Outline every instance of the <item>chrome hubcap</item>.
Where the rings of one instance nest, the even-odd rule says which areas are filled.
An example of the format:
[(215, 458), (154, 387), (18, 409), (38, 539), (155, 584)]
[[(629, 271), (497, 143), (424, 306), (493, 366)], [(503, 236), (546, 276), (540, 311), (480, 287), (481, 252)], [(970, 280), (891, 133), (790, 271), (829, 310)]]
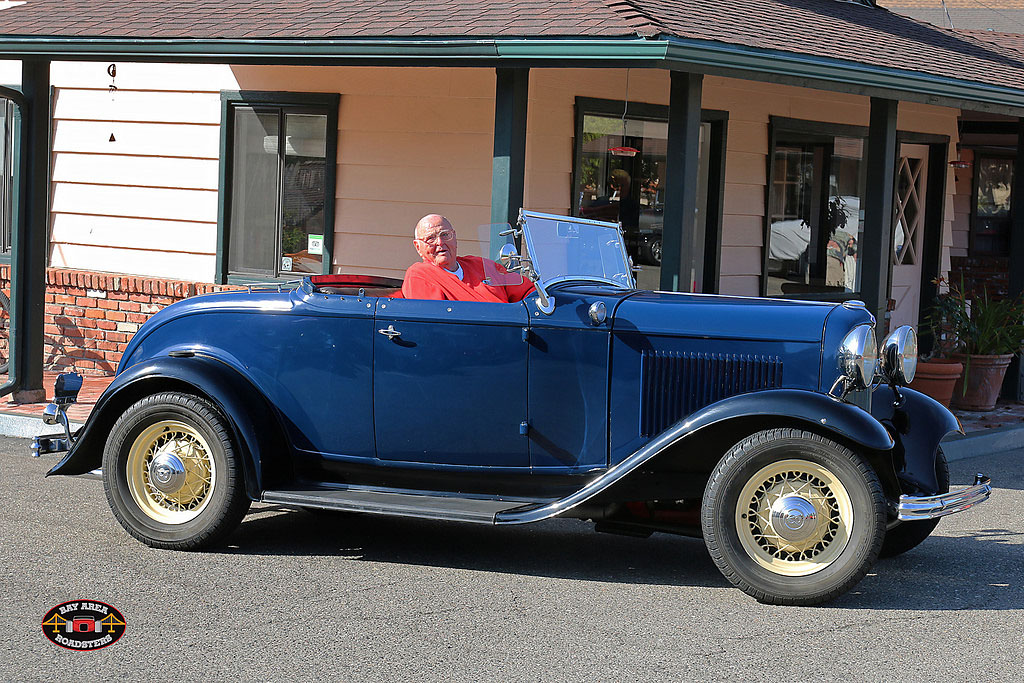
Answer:
[(805, 540), (815, 533), (817, 527), (818, 517), (817, 512), (813, 504), (801, 496), (792, 495), (780, 498), (771, 505), (771, 524), (776, 533), (782, 538), (792, 542)]
[(181, 489), (186, 479), (186, 468), (181, 459), (173, 452), (162, 450), (153, 459), (149, 465), (149, 474), (150, 484), (162, 493), (171, 494)]

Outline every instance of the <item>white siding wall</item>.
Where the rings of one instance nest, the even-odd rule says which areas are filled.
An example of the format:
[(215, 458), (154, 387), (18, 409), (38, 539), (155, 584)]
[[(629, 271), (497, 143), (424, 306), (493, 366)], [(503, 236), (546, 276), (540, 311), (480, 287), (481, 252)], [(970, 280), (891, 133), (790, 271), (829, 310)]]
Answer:
[(51, 78), (54, 89), (52, 220), (52, 266), (128, 273), (189, 280), (213, 281), (215, 264), (221, 89), (239, 89), (229, 66), (117, 63), (116, 92), (111, 92), (106, 63), (58, 63), (52, 65)]
[(14, 60), (0, 60), (0, 85), (7, 86), (16, 85), (20, 85), (21, 81), (21, 62)]

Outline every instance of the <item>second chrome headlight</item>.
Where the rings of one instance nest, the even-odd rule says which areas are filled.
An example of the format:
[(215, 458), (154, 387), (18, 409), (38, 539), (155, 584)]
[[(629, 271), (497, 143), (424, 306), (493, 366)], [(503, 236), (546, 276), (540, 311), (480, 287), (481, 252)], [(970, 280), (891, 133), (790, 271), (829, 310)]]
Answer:
[(911, 326), (901, 326), (888, 335), (882, 346), (880, 354), (880, 371), (887, 381), (897, 384), (908, 384), (915, 378), (918, 354), (918, 341), (916, 331)]
[(873, 326), (864, 324), (854, 328), (842, 341), (839, 351), (839, 364), (845, 375), (851, 382), (855, 390), (864, 389), (872, 383), (878, 364), (878, 350), (876, 338)]

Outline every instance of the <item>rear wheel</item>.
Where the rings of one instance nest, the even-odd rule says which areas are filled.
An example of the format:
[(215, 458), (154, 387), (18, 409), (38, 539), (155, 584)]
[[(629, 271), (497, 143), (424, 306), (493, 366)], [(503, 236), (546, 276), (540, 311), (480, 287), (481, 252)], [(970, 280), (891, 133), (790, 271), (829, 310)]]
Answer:
[(886, 502), (876, 473), (866, 462), (845, 446), (813, 433), (792, 429), (775, 429), (755, 433), (732, 447), (711, 475), (705, 493), (701, 519), (705, 541), (714, 562), (731, 583), (762, 602), (792, 605), (809, 605), (823, 603), (847, 591), (865, 575), (876, 559), (885, 536)]
[[(881, 551), (880, 557), (892, 557), (909, 551), (924, 541), (936, 527), (940, 520), (934, 519), (899, 522), (887, 531), (886, 538)], [(949, 493), (949, 472), (948, 463), (940, 447), (936, 454), (936, 475), (939, 489), (938, 493)]]
[(165, 392), (147, 397), (130, 406), (112, 428), (103, 455), (104, 488), (115, 517), (130, 534), (151, 546), (174, 549), (195, 549), (214, 544), (235, 528), (248, 509), (250, 503), (244, 489), (242, 469), (224, 418), (212, 404), (196, 396), (174, 392)]

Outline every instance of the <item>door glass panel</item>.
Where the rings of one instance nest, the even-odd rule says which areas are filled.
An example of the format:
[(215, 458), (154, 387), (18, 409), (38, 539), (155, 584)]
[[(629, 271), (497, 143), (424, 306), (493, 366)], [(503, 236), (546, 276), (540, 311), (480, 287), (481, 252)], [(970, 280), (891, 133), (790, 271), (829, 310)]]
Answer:
[(248, 107), (236, 107), (234, 111), (234, 126), (230, 237), (229, 257), (232, 271), (275, 275), (275, 247), (278, 220), (279, 116), (275, 111), (261, 111)]
[(322, 268), (324, 225), (327, 116), (323, 115), (285, 114), (286, 145), (284, 161), (282, 195), (281, 272), (320, 273)]

